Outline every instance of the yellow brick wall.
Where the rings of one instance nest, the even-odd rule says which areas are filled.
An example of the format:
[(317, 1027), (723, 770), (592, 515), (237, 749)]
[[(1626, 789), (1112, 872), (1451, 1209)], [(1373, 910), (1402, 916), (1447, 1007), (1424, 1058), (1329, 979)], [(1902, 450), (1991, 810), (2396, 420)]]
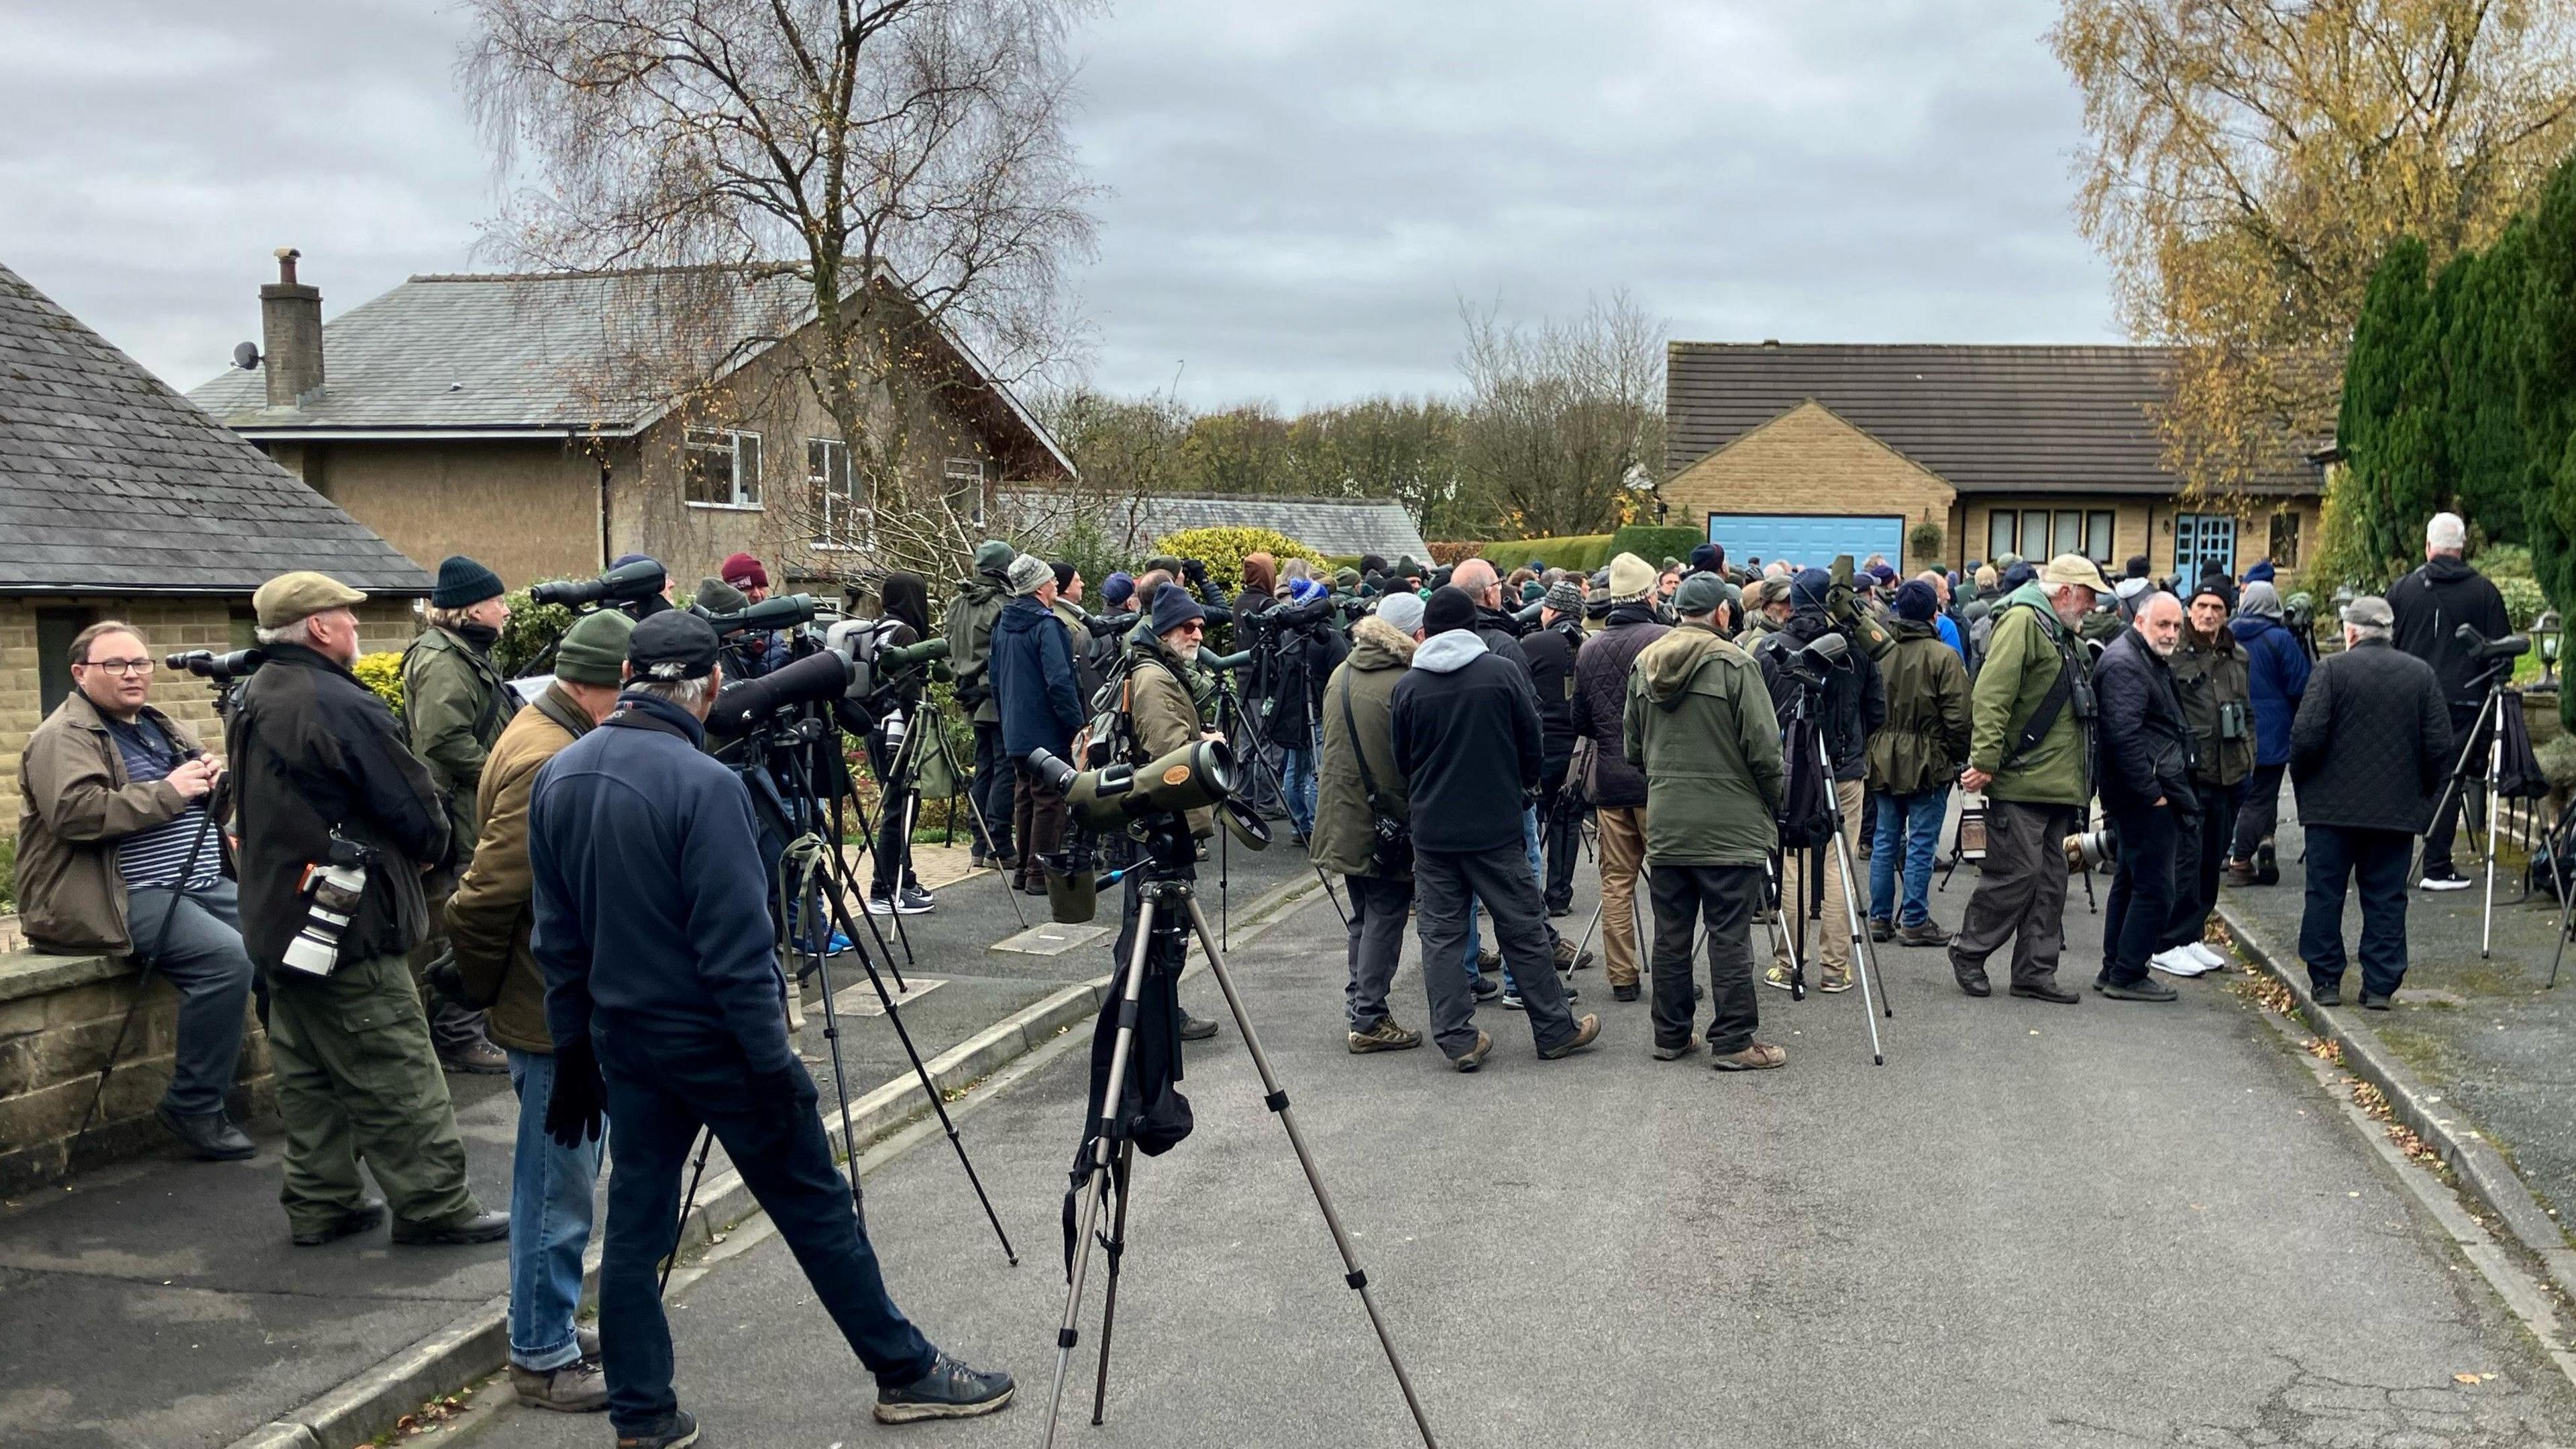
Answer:
[(1811, 401), (1751, 431), (1675, 475), (1659, 489), (1675, 523), (1702, 528), (1713, 513), (1902, 513), (1909, 531), (1927, 520), (1945, 525), (1945, 552), (1955, 552), (1954, 490), (1942, 480)]
[[(249, 600), (86, 597), (0, 598), (0, 791), (8, 804), (0, 813), (0, 833), (14, 836), (17, 827), (19, 765), (26, 741), (42, 717), (36, 617), (38, 608), (84, 608), (101, 618), (117, 618), (141, 628), (155, 657), (188, 649), (229, 651), (247, 640), (235, 634), (234, 608), (247, 615)], [(211, 749), (220, 754), (221, 739), (209, 689), (192, 675), (160, 669), (155, 675), (151, 702), (199, 731)], [(409, 600), (374, 601), (361, 609), (361, 646), (366, 650), (401, 649), (418, 629)]]

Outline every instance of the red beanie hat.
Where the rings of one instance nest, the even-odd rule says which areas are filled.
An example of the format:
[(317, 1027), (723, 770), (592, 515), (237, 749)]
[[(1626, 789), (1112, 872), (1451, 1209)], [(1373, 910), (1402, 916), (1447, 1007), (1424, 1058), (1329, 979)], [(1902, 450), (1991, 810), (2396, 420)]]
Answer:
[(771, 583), (760, 560), (747, 552), (738, 552), (725, 558), (718, 573), (724, 582), (738, 588), (748, 585), (766, 588)]

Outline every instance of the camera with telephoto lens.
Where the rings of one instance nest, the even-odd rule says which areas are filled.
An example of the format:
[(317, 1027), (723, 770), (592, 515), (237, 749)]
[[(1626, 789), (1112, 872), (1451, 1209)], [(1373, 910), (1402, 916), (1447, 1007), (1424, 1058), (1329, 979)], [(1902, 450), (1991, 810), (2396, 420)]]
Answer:
[(369, 869), (377, 853), (333, 832), (326, 862), (307, 864), (298, 888), (308, 903), (308, 914), (281, 956), (283, 966), (318, 977), (328, 977), (337, 967), (342, 936), (362, 904)]
[(165, 657), (163, 665), (171, 670), (188, 672), (219, 686), (228, 684), (247, 677), (265, 662), (265, 652), (254, 648), (219, 654), (202, 649), (173, 653)]
[(560, 605), (578, 610), (594, 605), (631, 603), (661, 594), (668, 580), (661, 564), (645, 558), (607, 571), (593, 579), (553, 581), (537, 584), (528, 589), (531, 602), (537, 605)]
[(2064, 837), (2061, 843), (2070, 873), (2079, 873), (2097, 870), (2115, 859), (2119, 848), (2118, 835), (2107, 819), (2100, 826)]

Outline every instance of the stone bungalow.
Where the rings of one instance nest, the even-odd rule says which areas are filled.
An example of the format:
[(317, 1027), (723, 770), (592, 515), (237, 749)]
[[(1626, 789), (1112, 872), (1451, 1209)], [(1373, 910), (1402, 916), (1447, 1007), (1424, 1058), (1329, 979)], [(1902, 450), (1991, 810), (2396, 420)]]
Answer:
[[(1659, 491), (1671, 522), (1707, 527), (1735, 561), (1751, 556), (1823, 562), (1839, 551), (1959, 567), (2012, 551), (2028, 557), (2080, 551), (2115, 571), (2127, 558), (2145, 553), (2155, 573), (2199, 574), (2214, 565), (2238, 576), (2265, 557), (2291, 577), (2317, 546), (2323, 472), (2308, 463), (2259, 479), (2227, 508), (2183, 503), (2150, 410), (2165, 396), (2169, 349), (2121, 346), (1806, 345), (1673, 342), (1668, 346), (1668, 478)], [(1939, 545), (1927, 556), (1915, 544), (1925, 523), (1939, 526)]]
[[(10, 271), (0, 266), (0, 775), (11, 803), (0, 833), (15, 834), (18, 764), (28, 733), (71, 689), (66, 646), (83, 626), (109, 616), (136, 623), (157, 652), (250, 645), (252, 591), (279, 572), (319, 568), (375, 596), (361, 611), (369, 649), (397, 648), (414, 633), (413, 602), (430, 592), (431, 579), (380, 538), (286, 473)], [(136, 986), (136, 972), (122, 959), (37, 956), (0, 940), (0, 1195), (14, 1194), (55, 1175)], [(174, 1001), (161, 986), (137, 1013), (122, 1061), (83, 1155), (110, 1155), (164, 1140), (148, 1113), (168, 1081)], [(153, 700), (221, 746), (209, 691), (191, 675), (160, 672)], [(240, 1071), (248, 1111), (260, 1108), (268, 1066), (263, 1042), (254, 1031)]]
[[(191, 391), (192, 399), (424, 567), (453, 552), (481, 558), (514, 589), (542, 579), (588, 576), (630, 550), (660, 558), (682, 593), (737, 549), (762, 556), (779, 588), (866, 572), (875, 514), (832, 419), (786, 362), (810, 312), (793, 278), (753, 279), (719, 270), (419, 276), (325, 323), (318, 289), (296, 280), (294, 253), (280, 251), (280, 280), (260, 288), (264, 351)], [(956, 339), (930, 329), (912, 364), (924, 370), (907, 429), (907, 475), (941, 479), (961, 516), (981, 517), (1002, 485), (1067, 481), (1076, 471), (1046, 430)]]

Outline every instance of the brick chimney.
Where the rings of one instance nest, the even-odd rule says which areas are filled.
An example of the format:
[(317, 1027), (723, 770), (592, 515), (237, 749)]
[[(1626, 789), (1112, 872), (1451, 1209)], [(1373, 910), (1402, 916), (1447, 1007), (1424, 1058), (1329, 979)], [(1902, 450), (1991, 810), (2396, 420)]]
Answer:
[(267, 404), (272, 407), (297, 407), (319, 398), (324, 382), (323, 333), (319, 289), (297, 282), (296, 264), (300, 254), (295, 248), (281, 248), (274, 252), (279, 264), (279, 281), (260, 288), (263, 319), (263, 346)]

